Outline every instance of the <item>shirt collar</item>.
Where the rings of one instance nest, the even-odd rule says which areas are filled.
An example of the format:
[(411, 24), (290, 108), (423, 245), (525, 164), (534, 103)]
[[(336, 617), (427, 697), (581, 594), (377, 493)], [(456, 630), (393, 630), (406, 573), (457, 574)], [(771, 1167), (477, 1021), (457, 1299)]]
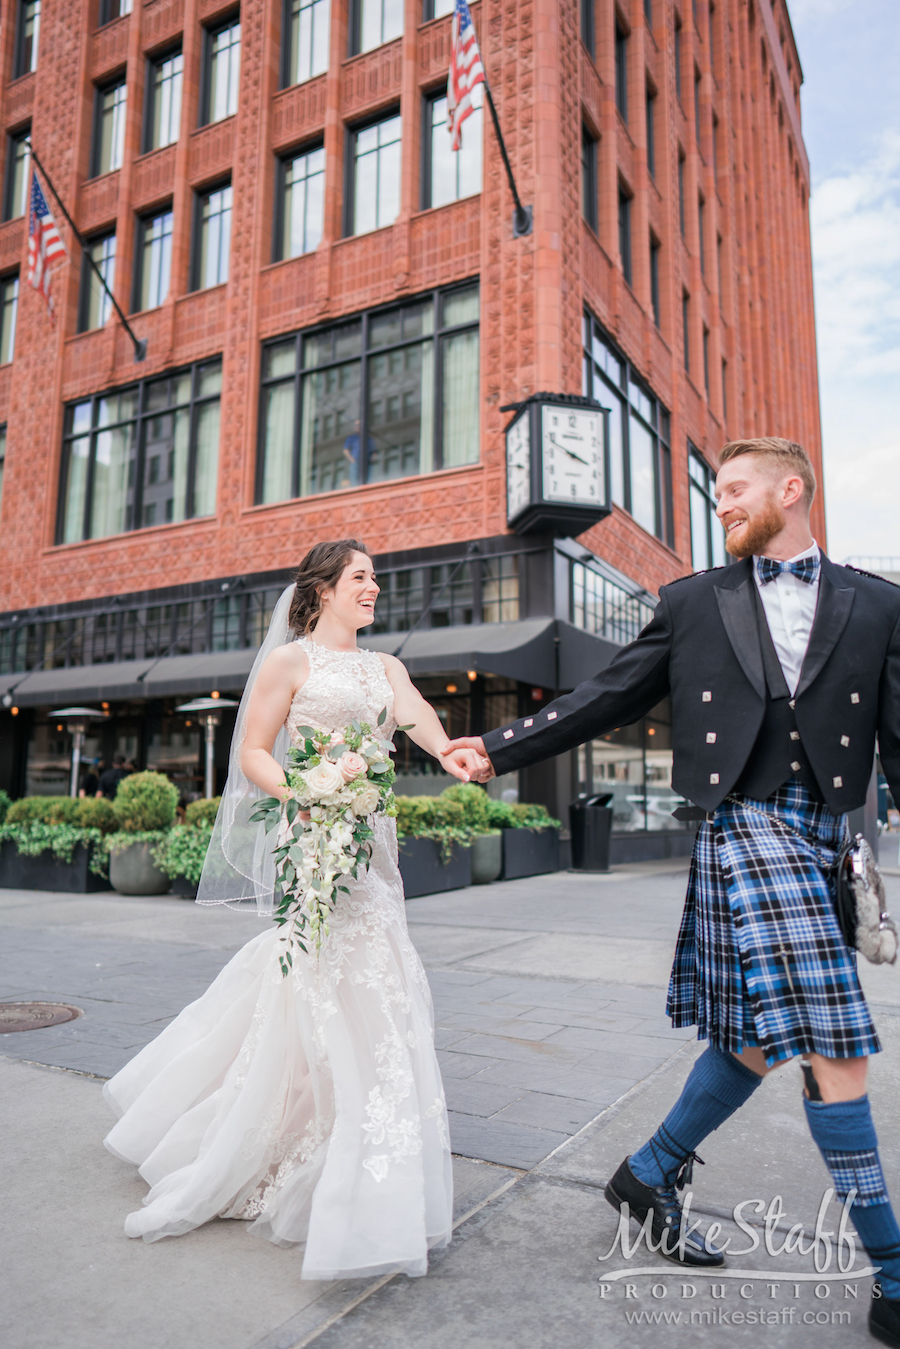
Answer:
[[(811, 546), (790, 558), (785, 560), (786, 564), (802, 560), (807, 557), (813, 557), (821, 560), (821, 553), (817, 543), (814, 539)], [(754, 555), (753, 559), (754, 573), (758, 575), (757, 568), (757, 564), (761, 555)]]

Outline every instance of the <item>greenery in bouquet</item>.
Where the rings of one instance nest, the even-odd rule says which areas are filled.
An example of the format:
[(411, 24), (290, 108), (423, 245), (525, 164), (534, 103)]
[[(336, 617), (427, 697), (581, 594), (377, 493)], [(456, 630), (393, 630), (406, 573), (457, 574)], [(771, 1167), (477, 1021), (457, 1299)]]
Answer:
[(280, 962), (283, 976), (289, 973), (294, 945), (305, 953), (313, 940), (317, 953), (328, 930), (327, 921), (340, 894), (349, 894), (346, 878), (358, 879), (368, 869), (374, 832), (369, 821), (377, 813), (396, 814), (392, 787), (395, 777), (390, 755), (395, 746), (377, 733), (386, 721), (387, 709), (382, 709), (375, 728), (355, 720), (341, 730), (329, 732), (307, 726), (297, 728), (302, 743), (289, 749), (285, 780), (292, 794), (286, 802), (270, 796), (259, 802), (250, 818), (264, 823), (267, 834), (276, 829), (275, 866), (275, 922), (284, 929)]

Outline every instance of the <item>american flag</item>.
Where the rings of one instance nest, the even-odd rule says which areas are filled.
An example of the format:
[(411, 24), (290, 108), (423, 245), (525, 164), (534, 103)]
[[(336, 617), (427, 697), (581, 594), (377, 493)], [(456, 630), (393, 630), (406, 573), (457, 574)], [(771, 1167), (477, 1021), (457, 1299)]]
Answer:
[(448, 82), (448, 129), (452, 138), (451, 149), (457, 152), (461, 147), (462, 122), (474, 111), (472, 93), (477, 85), (485, 83), (485, 75), (472, 18), (466, 0), (456, 0), (452, 23), (451, 53)]
[(38, 181), (37, 174), (33, 170), (30, 200), (27, 282), (45, 297), (52, 318), (55, 318), (51, 289), (50, 267), (59, 260), (67, 257), (67, 253)]

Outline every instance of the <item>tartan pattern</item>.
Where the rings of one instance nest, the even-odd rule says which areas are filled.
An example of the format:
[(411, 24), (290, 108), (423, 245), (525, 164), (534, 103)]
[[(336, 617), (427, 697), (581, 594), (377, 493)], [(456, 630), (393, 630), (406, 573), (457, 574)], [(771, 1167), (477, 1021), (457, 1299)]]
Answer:
[(876, 1149), (841, 1151), (824, 1148), (823, 1155), (832, 1177), (836, 1194), (841, 1203), (854, 1188), (857, 1192), (852, 1208), (868, 1207), (889, 1202), (884, 1177)]
[[(667, 1012), (676, 1028), (697, 1024), (698, 1036), (725, 1050), (738, 1052), (746, 1045), (761, 1045), (768, 1065), (803, 1053), (816, 1052), (828, 1057), (853, 1057), (878, 1052), (881, 1047), (856, 973), (856, 955), (845, 944), (837, 922), (828, 871), (846, 834), (846, 821), (815, 801), (800, 783), (790, 781), (764, 802), (745, 800), (766, 815), (760, 815), (727, 798), (698, 830), (669, 986)], [(799, 839), (770, 821), (774, 815), (805, 836)]]

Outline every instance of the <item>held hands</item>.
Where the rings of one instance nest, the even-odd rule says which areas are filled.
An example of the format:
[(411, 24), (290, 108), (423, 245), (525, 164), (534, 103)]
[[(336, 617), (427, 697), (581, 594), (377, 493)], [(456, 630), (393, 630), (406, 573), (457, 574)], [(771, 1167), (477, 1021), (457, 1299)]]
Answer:
[(441, 752), (446, 770), (464, 781), (486, 782), (496, 774), (486, 753), (482, 737), (462, 737), (448, 742)]

